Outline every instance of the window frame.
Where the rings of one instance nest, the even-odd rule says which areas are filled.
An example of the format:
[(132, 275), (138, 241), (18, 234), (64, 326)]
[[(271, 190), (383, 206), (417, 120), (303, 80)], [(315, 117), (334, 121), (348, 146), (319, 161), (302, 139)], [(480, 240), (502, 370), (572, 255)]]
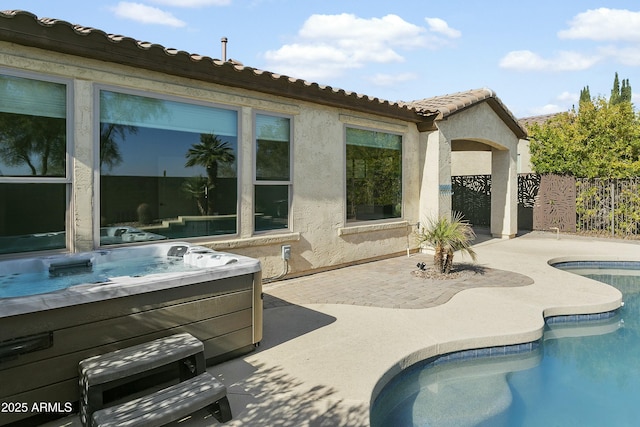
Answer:
[(94, 118), (93, 123), (93, 146), (94, 156), (93, 160), (94, 184), (94, 203), (93, 246), (97, 248), (109, 248), (145, 244), (158, 243), (158, 241), (144, 242), (132, 242), (104, 245), (100, 243), (101, 213), (101, 183), (100, 154), (101, 92), (105, 91), (180, 103), (232, 111), (236, 113), (237, 124), (236, 183), (236, 228), (235, 233), (167, 239), (159, 242), (181, 240), (195, 243), (233, 238), (239, 236), (241, 231), (240, 210), (241, 191), (242, 139), (242, 112), (240, 107), (207, 101), (200, 99), (183, 97), (165, 93), (133, 89), (107, 84), (94, 84), (93, 99)]
[(73, 199), (73, 186), (72, 161), (74, 157), (74, 147), (75, 143), (73, 138), (74, 130), (74, 82), (73, 78), (67, 78), (40, 73), (0, 67), (0, 75), (65, 85), (66, 104), (65, 109), (65, 141), (66, 145), (65, 162), (65, 171), (64, 176), (0, 176), (0, 184), (65, 184), (65, 218), (64, 223), (65, 247), (57, 249), (44, 249), (25, 252), (16, 252), (0, 255), (0, 257), (27, 254), (34, 254), (68, 252), (72, 249), (73, 236), (75, 232), (72, 226), (71, 216)]
[(73, 135), (73, 79), (64, 78), (36, 73), (11, 70), (0, 67), (0, 75), (5, 75), (20, 78), (65, 85), (66, 89), (66, 103), (65, 110), (66, 132), (65, 136), (66, 140), (65, 177), (45, 176), (25, 176), (21, 177), (13, 176), (4, 176), (0, 175), (0, 182), (5, 183), (59, 183), (72, 184), (71, 176), (73, 153), (74, 144), (72, 139)]
[[(405, 217), (405, 197), (406, 193), (405, 186), (406, 180), (405, 161), (405, 133), (396, 131), (392, 131), (369, 126), (363, 126), (351, 124), (344, 124), (343, 129), (343, 153), (344, 157), (343, 170), (343, 198), (344, 206), (343, 213), (344, 223), (346, 227), (381, 224), (403, 221)], [(348, 194), (347, 183), (348, 185), (347, 166), (347, 146), (349, 145), (347, 139), (347, 129), (353, 129), (398, 136), (400, 137), (400, 163), (401, 180), (400, 184), (401, 196), (401, 215), (397, 217), (393, 217), (365, 220), (349, 220), (348, 215), (349, 207), (347, 202)]]
[[(260, 234), (289, 232), (293, 229), (292, 224), (292, 211), (293, 185), (294, 164), (293, 160), (294, 142), (294, 115), (286, 114), (263, 110), (254, 110), (252, 114), (252, 125), (253, 129), (252, 144), (252, 154), (253, 158), (252, 167), (252, 230), (253, 234)], [(289, 121), (289, 179), (285, 181), (275, 180), (257, 180), (257, 148), (258, 144), (257, 131), (257, 115), (288, 119)], [(256, 186), (283, 186), (287, 185), (287, 194), (288, 198), (287, 202), (287, 227), (274, 229), (260, 230), (256, 230)]]

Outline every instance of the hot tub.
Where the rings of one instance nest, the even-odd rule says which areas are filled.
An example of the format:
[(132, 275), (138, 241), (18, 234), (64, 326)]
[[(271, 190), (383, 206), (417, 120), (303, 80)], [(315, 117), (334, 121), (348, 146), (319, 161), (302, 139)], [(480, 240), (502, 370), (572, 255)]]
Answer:
[(258, 260), (179, 242), (164, 242), (136, 247), (101, 250), (85, 253), (0, 261), (0, 396), (0, 403), (13, 402), (24, 406), (6, 407), (0, 414), (0, 426), (33, 415), (33, 403), (45, 402), (63, 410), (78, 399), (78, 362), (88, 357), (180, 332), (189, 332), (203, 342), (208, 363), (217, 363), (250, 351), (262, 340), (262, 307), (261, 268)]

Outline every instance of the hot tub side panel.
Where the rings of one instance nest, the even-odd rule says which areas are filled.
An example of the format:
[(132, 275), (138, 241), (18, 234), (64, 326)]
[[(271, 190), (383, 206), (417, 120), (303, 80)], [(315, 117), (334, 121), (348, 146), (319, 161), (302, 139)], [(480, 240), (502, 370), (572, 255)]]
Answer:
[[(262, 302), (261, 295), (260, 272), (217, 280), (52, 310), (0, 318), (0, 345), (9, 343), (21, 337), (48, 334), (52, 337), (52, 345), (48, 348), (18, 355), (8, 359), (0, 360), (0, 402), (26, 402), (31, 408), (32, 402), (75, 402), (79, 399), (78, 380), (78, 362), (85, 358), (181, 332), (188, 332), (204, 342), (206, 357), (209, 363), (216, 363), (250, 351), (262, 336)], [(0, 426), (38, 414), (28, 413), (0, 413)]]

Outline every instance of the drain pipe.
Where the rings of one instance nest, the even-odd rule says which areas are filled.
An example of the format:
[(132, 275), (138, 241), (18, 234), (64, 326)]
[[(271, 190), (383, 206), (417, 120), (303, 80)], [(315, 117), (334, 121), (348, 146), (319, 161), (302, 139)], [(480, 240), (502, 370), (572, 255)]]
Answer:
[(419, 221), (414, 224), (409, 223), (407, 227), (408, 231), (406, 241), (406, 251), (408, 259), (410, 256), (410, 246), (409, 237), (411, 234), (412, 230), (414, 226), (416, 227), (416, 231), (419, 231), (420, 226), (420, 222)]
[(559, 231), (560, 231), (558, 227), (550, 227), (551, 230), (555, 230), (556, 232), (556, 240), (559, 240)]

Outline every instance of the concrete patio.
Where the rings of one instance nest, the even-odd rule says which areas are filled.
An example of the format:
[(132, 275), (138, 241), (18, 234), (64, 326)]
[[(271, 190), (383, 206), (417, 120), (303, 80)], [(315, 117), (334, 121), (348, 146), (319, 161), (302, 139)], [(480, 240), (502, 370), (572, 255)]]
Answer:
[[(640, 260), (640, 242), (590, 238), (534, 232), (511, 240), (482, 238), (474, 247), (478, 255), (478, 268), (458, 279), (434, 282), (411, 275), (418, 262), (430, 262), (430, 255), (417, 254), (362, 264), (265, 285), (264, 340), (254, 353), (207, 369), (226, 384), (234, 419), (224, 425), (235, 426), (368, 426), (370, 399), (398, 372), (416, 362), (435, 355), (466, 349), (530, 342), (541, 338), (544, 316), (610, 311), (619, 306), (621, 297), (618, 291), (606, 285), (559, 270), (547, 265), (550, 259), (577, 259)], [(176, 425), (187, 426), (216, 426), (218, 422), (204, 410)], [(77, 417), (68, 417), (46, 425), (51, 426), (80, 426)], [(456, 261), (469, 262), (468, 258), (457, 256)]]

